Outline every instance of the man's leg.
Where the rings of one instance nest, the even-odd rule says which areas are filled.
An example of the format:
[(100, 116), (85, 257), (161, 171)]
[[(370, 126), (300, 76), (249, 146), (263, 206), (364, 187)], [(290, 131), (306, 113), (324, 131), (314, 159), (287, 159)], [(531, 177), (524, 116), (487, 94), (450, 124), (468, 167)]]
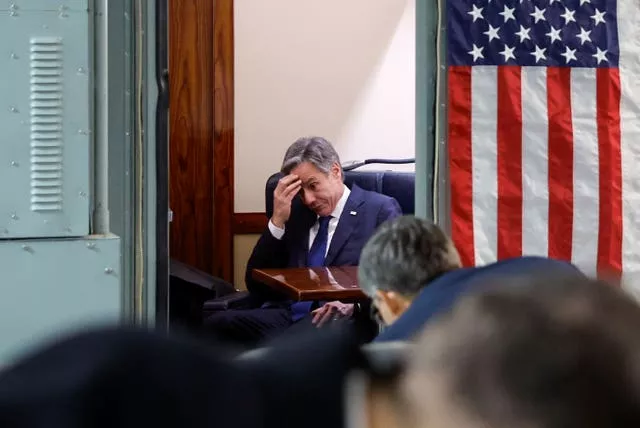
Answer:
[(204, 327), (206, 331), (217, 339), (221, 341), (250, 346), (254, 346), (264, 340), (280, 333), (288, 328), (292, 324), (290, 308), (262, 308), (260, 309), (234, 310), (221, 311), (212, 315), (205, 319), (204, 323)]

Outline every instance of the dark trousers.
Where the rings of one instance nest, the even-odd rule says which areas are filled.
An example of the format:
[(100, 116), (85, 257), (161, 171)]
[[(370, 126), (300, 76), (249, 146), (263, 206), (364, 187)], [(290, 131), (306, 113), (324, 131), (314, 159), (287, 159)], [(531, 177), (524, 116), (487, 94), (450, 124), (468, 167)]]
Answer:
[[(302, 334), (317, 329), (312, 323), (313, 316), (311, 314), (294, 323), (291, 316), (291, 309), (287, 306), (279, 307), (222, 311), (209, 316), (204, 322), (205, 331), (216, 340), (235, 345), (246, 347), (253, 347), (261, 345), (278, 337)], [(377, 334), (377, 325), (370, 319), (368, 305), (366, 309), (357, 310), (352, 319), (342, 319), (328, 322), (321, 328), (338, 328), (346, 324), (353, 324), (356, 328), (362, 343), (370, 342)]]

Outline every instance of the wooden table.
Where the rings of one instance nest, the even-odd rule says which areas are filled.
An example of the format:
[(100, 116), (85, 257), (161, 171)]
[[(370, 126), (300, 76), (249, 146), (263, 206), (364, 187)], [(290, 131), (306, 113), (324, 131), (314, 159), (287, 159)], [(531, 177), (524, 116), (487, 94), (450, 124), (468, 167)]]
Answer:
[(270, 287), (285, 294), (292, 299), (297, 301), (306, 300), (359, 300), (366, 297), (357, 284), (357, 266), (343, 267), (299, 268), (273, 269), (253, 269), (252, 277)]

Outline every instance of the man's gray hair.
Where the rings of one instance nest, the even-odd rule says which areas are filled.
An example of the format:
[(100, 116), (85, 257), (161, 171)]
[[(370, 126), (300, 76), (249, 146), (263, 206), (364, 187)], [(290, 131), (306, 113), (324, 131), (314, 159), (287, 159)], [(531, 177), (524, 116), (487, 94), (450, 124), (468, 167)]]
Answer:
[[(302, 163), (309, 162), (321, 171), (328, 174), (335, 163), (340, 164), (340, 160), (338, 154), (330, 142), (321, 137), (303, 137), (295, 141), (288, 149), (285, 154), (281, 170), (283, 174), (287, 175), (295, 168)], [(341, 169), (341, 177), (343, 176)]]
[(432, 280), (445, 273), (461, 267), (460, 257), (451, 239), (436, 225), (429, 221), (408, 215), (396, 218), (381, 225), (363, 248), (358, 271), (358, 282), (363, 291), (372, 298), (377, 290), (394, 291), (406, 297), (413, 297)]

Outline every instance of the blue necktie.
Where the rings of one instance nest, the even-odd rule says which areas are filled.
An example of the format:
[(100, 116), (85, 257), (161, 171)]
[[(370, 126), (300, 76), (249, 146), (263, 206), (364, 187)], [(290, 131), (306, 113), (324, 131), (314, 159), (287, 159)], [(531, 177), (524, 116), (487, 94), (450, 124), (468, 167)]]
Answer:
[[(328, 237), (328, 227), (332, 216), (327, 216), (318, 218), (319, 226), (318, 232), (310, 248), (307, 259), (307, 267), (320, 267), (324, 266), (325, 260), (325, 255), (327, 251)], [(309, 301), (302, 301), (291, 304), (292, 320), (295, 322), (307, 315), (310, 311), (313, 302)]]

